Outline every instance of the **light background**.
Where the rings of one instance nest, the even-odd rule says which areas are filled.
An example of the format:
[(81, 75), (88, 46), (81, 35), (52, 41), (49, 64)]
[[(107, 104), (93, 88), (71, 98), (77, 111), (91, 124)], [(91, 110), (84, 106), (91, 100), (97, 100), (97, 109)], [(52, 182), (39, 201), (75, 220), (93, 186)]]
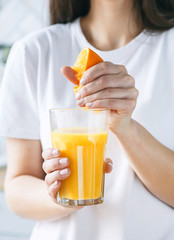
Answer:
[[(33, 31), (35, 31), (48, 25), (49, 23), (49, 15), (48, 0), (0, 0), (0, 95), (1, 93), (1, 84), (3, 76), (5, 65), (3, 61), (6, 54), (5, 50), (3, 46), (10, 46), (16, 41)], [(6, 168), (7, 159), (6, 158), (6, 145), (5, 138), (0, 137), (0, 240), (26, 240), (28, 239), (34, 224), (34, 222), (29, 220), (23, 219), (17, 216), (10, 211), (7, 206), (5, 200), (3, 188), (3, 181)]]

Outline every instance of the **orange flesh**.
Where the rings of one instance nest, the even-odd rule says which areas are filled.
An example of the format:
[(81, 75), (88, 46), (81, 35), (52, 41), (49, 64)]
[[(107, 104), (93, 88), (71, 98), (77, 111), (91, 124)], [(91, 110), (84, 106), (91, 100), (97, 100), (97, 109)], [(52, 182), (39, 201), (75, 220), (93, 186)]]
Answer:
[[(95, 52), (88, 48), (84, 48), (80, 53), (74, 65), (74, 66), (70, 67), (76, 71), (76, 77), (80, 85), (80, 81), (85, 71), (89, 69), (91, 67), (103, 61), (101, 57), (95, 53)], [(75, 95), (81, 88), (83, 87), (81, 85), (79, 88), (79, 85), (74, 88)]]

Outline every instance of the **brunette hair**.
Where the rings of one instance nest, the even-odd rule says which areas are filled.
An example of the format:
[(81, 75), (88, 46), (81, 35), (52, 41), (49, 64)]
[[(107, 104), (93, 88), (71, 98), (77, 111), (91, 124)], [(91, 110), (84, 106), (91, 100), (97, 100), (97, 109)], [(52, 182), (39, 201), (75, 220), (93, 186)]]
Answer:
[[(154, 31), (163, 31), (171, 28), (174, 27), (174, 0), (134, 0), (134, 8), (138, 17), (138, 20), (141, 21), (143, 28), (147, 30)], [(76, 19), (76, 18), (85, 16), (88, 12), (90, 8), (90, 0), (50, 0), (50, 9), (51, 23), (53, 24), (60, 23), (64, 23), (71, 22)]]

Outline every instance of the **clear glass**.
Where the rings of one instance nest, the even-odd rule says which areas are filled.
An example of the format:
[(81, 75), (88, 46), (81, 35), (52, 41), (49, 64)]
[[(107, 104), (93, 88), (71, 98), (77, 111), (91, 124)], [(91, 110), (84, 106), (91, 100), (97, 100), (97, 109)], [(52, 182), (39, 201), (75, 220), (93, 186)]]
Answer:
[(104, 162), (106, 147), (108, 133), (107, 128), (108, 114), (108, 110), (92, 110), (81, 108), (75, 109), (51, 109), (50, 112), (52, 146), (59, 149), (62, 157), (67, 157), (70, 161), (71, 176), (62, 181), (61, 187), (58, 193), (57, 198), (58, 203), (60, 204), (72, 206), (81, 206), (98, 204), (103, 202), (104, 196)]

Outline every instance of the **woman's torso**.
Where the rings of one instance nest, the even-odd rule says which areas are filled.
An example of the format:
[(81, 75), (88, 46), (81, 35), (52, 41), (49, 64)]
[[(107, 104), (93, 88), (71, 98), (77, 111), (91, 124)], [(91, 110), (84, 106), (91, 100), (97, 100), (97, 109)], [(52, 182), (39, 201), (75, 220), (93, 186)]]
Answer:
[[(67, 108), (76, 107), (72, 84), (65, 79), (60, 72), (61, 66), (68, 65), (73, 65), (78, 54), (83, 47), (90, 47), (95, 51), (106, 61), (110, 61), (116, 64), (124, 64), (128, 70), (129, 74), (135, 78), (136, 86), (139, 91), (139, 99), (133, 117), (136, 120), (141, 124), (156, 138), (163, 144), (174, 151), (174, 108), (172, 108), (174, 101), (174, 69), (172, 66), (174, 59), (174, 48), (172, 44), (174, 39), (174, 29), (168, 31), (161, 34), (148, 35), (144, 32), (123, 48), (111, 51), (105, 52), (100, 51), (94, 48), (87, 42), (80, 29), (79, 20), (71, 24), (61, 25), (56, 25), (29, 36), (21, 41), (28, 52), (28, 56), (31, 61), (35, 58), (35, 66), (36, 71), (35, 75), (35, 79), (31, 79), (34, 83), (37, 90), (37, 103), (40, 125), (40, 136), (43, 149), (51, 146), (49, 115), (48, 108)], [(114, 169), (112, 173), (106, 176), (105, 193), (105, 199), (103, 204), (96, 206), (86, 207), (59, 221), (48, 221), (38, 222), (31, 237), (31, 240), (41, 239), (44, 240), (50, 239), (55, 240), (97, 240), (114, 239), (121, 240), (159, 240), (161, 239), (174, 240), (174, 210), (156, 198), (145, 188), (131, 168), (130, 164), (116, 138), (110, 131), (109, 135), (106, 155), (112, 159), (114, 163)]]

